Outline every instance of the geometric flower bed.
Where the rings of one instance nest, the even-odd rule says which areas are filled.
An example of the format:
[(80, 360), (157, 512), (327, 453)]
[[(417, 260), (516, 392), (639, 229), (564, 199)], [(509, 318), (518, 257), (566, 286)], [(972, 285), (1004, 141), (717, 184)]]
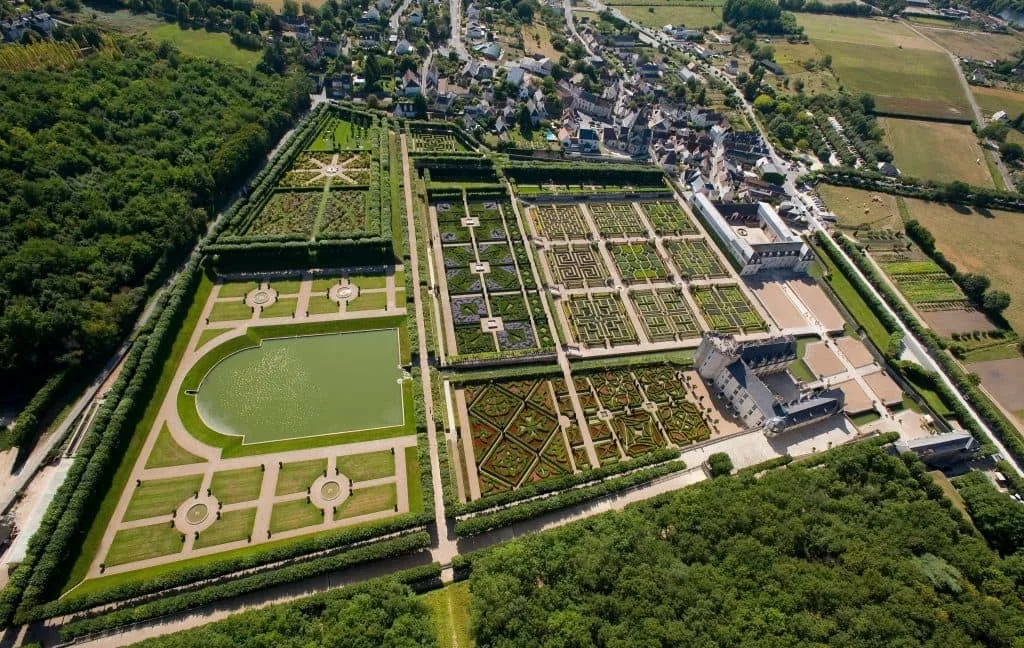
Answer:
[(553, 274), (555, 283), (563, 285), (566, 289), (578, 289), (606, 285), (610, 276), (598, 252), (588, 246), (582, 245), (556, 245), (547, 250), (546, 255)]
[(321, 191), (303, 191), (299, 192), (275, 191), (251, 224), (246, 233), (250, 235), (270, 235), (301, 234), (308, 235), (312, 233), (318, 211), (323, 195)]
[(368, 151), (350, 151), (335, 153), (319, 153), (308, 151), (299, 155), (293, 163), (291, 169), (279, 180), (278, 187), (302, 187), (323, 186), (328, 183), (335, 185), (363, 185), (370, 182), (372, 157)]
[(634, 290), (630, 294), (648, 337), (652, 342), (675, 341), (699, 336), (701, 330), (699, 324), (682, 295), (675, 288), (661, 288), (653, 290)]
[(658, 201), (656, 202), (644, 202), (640, 204), (656, 232), (662, 235), (680, 235), (697, 233), (697, 229), (676, 201)]
[(590, 236), (591, 232), (584, 222), (582, 214), (577, 206), (573, 204), (565, 205), (552, 204), (548, 205), (539, 205), (534, 208), (534, 217), (537, 228), (541, 235), (550, 239), (555, 238), (584, 239)]
[(694, 300), (700, 308), (709, 326), (716, 332), (731, 333), (765, 330), (766, 324), (744, 295), (737, 285), (711, 285), (709, 286), (691, 286), (690, 290)]
[(641, 283), (648, 280), (653, 281), (663, 281), (668, 279), (669, 275), (656, 250), (651, 243), (640, 243), (636, 244), (609, 244), (608, 248), (623, 280), (626, 284)]
[(616, 203), (596, 202), (587, 204), (587, 208), (590, 212), (600, 233), (604, 236), (611, 238), (634, 237), (647, 237), (648, 231), (637, 213), (630, 203)]
[[(482, 497), (507, 491), (547, 478), (571, 474), (574, 469), (569, 449), (558, 422), (559, 410), (555, 395), (566, 391), (563, 379), (528, 379), (497, 381), (467, 385), (464, 390), (468, 411), (471, 436)], [(561, 413), (572, 420), (574, 416), (570, 406)]]
[(665, 247), (683, 278), (711, 278), (728, 276), (706, 241), (702, 239), (695, 240), (673, 240), (664, 242)]
[(711, 432), (703, 419), (696, 404), (687, 399), (688, 390), (681, 371), (670, 365), (653, 365), (629, 369), (621, 369), (574, 375), (575, 390), (585, 414), (597, 454), (604, 463), (617, 461), (622, 454), (632, 458), (669, 445), (683, 446), (709, 438)]
[(563, 301), (568, 316), (572, 325), (575, 339), (580, 343), (590, 347), (604, 347), (606, 342), (612, 345), (633, 344), (638, 342), (635, 333), (623, 306), (615, 293), (597, 293), (589, 295), (573, 295)]
[(346, 235), (367, 232), (366, 192), (357, 190), (344, 191), (336, 189), (331, 189), (317, 234), (321, 238), (324, 234)]

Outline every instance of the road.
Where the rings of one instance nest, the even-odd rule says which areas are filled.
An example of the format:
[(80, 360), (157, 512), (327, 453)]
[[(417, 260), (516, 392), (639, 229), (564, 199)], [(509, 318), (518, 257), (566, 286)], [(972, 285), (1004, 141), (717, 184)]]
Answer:
[(404, 0), (393, 13), (389, 21), (390, 28), (393, 33), (397, 32), (399, 25), (400, 18), (405, 12), (413, 0)]
[(470, 58), (462, 38), (462, 4), (461, 0), (450, 0), (450, 30), (449, 47), (464, 61)]
[[(904, 20), (903, 23), (920, 36), (924, 38), (946, 53), (956, 71), (964, 93), (971, 107), (974, 116), (974, 120), (978, 125), (979, 129), (985, 125), (984, 115), (976, 100), (960, 65), (959, 58), (951, 51), (919, 29), (909, 21)], [(1005, 187), (1008, 190), (1013, 191), (1015, 186), (1006, 167), (997, 151), (993, 151), (993, 156)]]
[(568, 29), (573, 38), (581, 44), (590, 56), (596, 56), (587, 42), (580, 36), (575, 27), (574, 21), (572, 0), (563, 0), (563, 5), (564, 13)]

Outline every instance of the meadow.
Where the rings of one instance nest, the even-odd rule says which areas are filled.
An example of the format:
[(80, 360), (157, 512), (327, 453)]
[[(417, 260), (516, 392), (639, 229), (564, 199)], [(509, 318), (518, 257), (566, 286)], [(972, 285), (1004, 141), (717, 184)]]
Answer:
[(261, 52), (242, 49), (232, 44), (228, 33), (210, 32), (200, 29), (183, 29), (175, 23), (163, 23), (158, 26), (147, 29), (146, 33), (156, 42), (169, 41), (178, 47), (183, 53), (217, 60), (249, 69), (254, 69), (261, 57)]
[(1005, 34), (993, 34), (972, 30), (938, 28), (928, 27), (918, 27), (921, 33), (930, 38), (960, 57), (981, 60), (999, 59), (1010, 58), (1024, 46), (1024, 40), (1015, 35)]
[(969, 126), (963, 125), (883, 117), (879, 121), (885, 132), (884, 142), (894, 154), (894, 163), (904, 175), (922, 179), (948, 182), (959, 180), (974, 185), (990, 188), (994, 186), (992, 177), (985, 163), (984, 155), (975, 135)]
[(821, 184), (816, 190), (827, 206), (837, 217), (841, 228), (855, 229), (861, 228), (901, 230), (903, 226), (898, 209), (896, 197), (892, 195), (833, 185)]
[(972, 92), (984, 115), (988, 117), (1001, 110), (1006, 112), (1012, 119), (1024, 112), (1024, 93), (1002, 88), (993, 88), (981, 86), (972, 86)]
[(648, 28), (659, 29), (668, 24), (675, 26), (680, 26), (684, 25), (689, 28), (699, 28), (707, 26), (713, 26), (722, 22), (721, 6), (717, 3), (713, 3), (669, 5), (618, 5), (614, 7), (631, 20)]

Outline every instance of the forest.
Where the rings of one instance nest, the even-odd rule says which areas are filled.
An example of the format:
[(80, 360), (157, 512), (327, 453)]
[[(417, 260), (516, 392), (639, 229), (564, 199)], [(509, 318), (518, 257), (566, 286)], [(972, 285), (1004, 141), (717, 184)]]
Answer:
[(880, 646), (1016, 646), (1024, 632), (1024, 574), (1019, 561), (1001, 560), (971, 528), (915, 459), (894, 457), (867, 443), (832, 452), (821, 465), (793, 464), (757, 479), (752, 475), (717, 479), (625, 509), (496, 547), (473, 561), (471, 581), (471, 625), (479, 646)]
[(185, 57), (167, 43), (156, 45), (137, 40), (119, 39), (116, 46), (87, 57), (68, 69), (26, 71), (0, 76), (0, 243), (0, 388), (8, 399), (26, 398), (52, 372), (90, 365), (110, 354), (153, 290), (184, 257), (217, 209), (227, 203), (308, 103), (306, 83), (301, 76), (269, 76), (202, 59)]
[(408, 586), (389, 580), (385, 580), (335, 591), (326, 595), (312, 597), (292, 603), (234, 615), (220, 622), (136, 644), (137, 648), (234, 648), (239, 646), (285, 648), (430, 648), (437, 646), (436, 634), (426, 607), (412, 592)]

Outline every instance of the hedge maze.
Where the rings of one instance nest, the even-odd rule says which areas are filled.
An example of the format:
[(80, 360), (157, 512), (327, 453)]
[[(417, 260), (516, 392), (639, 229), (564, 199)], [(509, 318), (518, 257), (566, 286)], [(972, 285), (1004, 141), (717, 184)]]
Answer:
[(581, 289), (598, 286), (606, 286), (611, 278), (598, 251), (588, 245), (572, 244), (568, 245), (553, 246), (545, 252), (555, 283), (560, 284), (569, 289)]
[(532, 211), (535, 224), (540, 234), (551, 239), (585, 239), (591, 237), (591, 231), (587, 226), (580, 208), (574, 204), (550, 204), (535, 206)]
[(667, 201), (642, 202), (640, 205), (656, 233), (660, 235), (676, 235), (697, 234), (697, 229), (676, 201)]
[(705, 239), (690, 240), (689, 239), (664, 241), (665, 247), (683, 278), (713, 278), (729, 276), (720, 263)]
[[(460, 192), (457, 200), (435, 200), (436, 225), (442, 244), (439, 255), (444, 266), (455, 348), (449, 355), (469, 355), (522, 352), (551, 348), (554, 344), (530, 265), (510, 204), (506, 198), (476, 197), (464, 202)], [(502, 323), (493, 330), (484, 330), (482, 320), (499, 317)]]
[(638, 339), (621, 302), (617, 295), (610, 293), (599, 293), (587, 295), (573, 295), (562, 302), (572, 325), (574, 336), (578, 342), (589, 347), (602, 347), (637, 343)]
[(744, 295), (738, 285), (730, 284), (728, 285), (690, 286), (691, 294), (701, 310), (709, 326), (716, 331), (726, 333), (743, 333), (766, 330), (765, 322)]
[(628, 284), (636, 283), (665, 281), (669, 279), (669, 274), (658, 254), (653, 244), (645, 242), (633, 244), (609, 244), (608, 249), (611, 254), (623, 281)]
[(648, 230), (635, 210), (631, 203), (611, 203), (595, 202), (586, 204), (601, 235), (610, 238), (640, 237), (647, 238)]
[(671, 365), (655, 365), (644, 367), (574, 375), (575, 389), (601, 464), (617, 461), (624, 457), (635, 458), (669, 445), (683, 446), (710, 438), (710, 430), (700, 413), (699, 407), (688, 396), (689, 391), (686, 380), (681, 370)]
[(701, 334), (701, 327), (681, 293), (676, 288), (661, 288), (650, 290), (633, 290), (630, 295), (649, 339), (653, 342), (677, 341), (696, 337)]
[(572, 473), (575, 469), (565, 434), (559, 424), (559, 414), (573, 420), (574, 414), (562, 379), (529, 379), (498, 381), (467, 385), (464, 390), (469, 420), (470, 430), (481, 495), (485, 496), (515, 489), (525, 484)]

